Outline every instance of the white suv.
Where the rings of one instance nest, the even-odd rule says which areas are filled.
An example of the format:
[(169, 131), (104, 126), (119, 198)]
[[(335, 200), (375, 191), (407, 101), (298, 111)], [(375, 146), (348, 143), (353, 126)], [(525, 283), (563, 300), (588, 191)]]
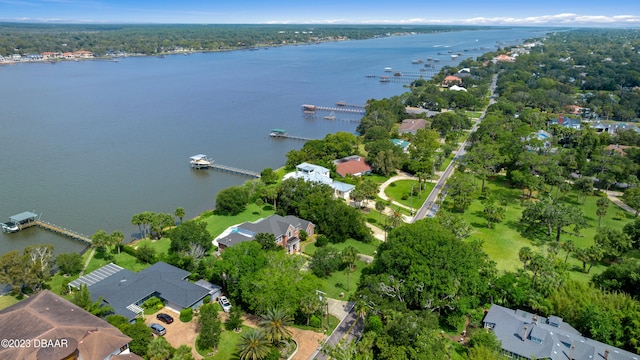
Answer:
[(224, 312), (230, 312), (230, 311), (232, 307), (231, 303), (229, 301), (226, 296), (223, 296), (219, 297), (218, 301)]

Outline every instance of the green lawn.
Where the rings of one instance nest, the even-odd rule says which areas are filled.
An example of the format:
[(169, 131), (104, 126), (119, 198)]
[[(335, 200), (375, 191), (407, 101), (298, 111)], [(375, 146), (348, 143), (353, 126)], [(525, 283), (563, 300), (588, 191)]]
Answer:
[(8, 295), (10, 294), (6, 295), (0, 296), (0, 310), (1, 310), (14, 304), (20, 301), (20, 300), (13, 295)]
[[(337, 271), (331, 274), (328, 278), (320, 279), (326, 292), (328, 297), (341, 300), (347, 300), (351, 295), (355, 293), (361, 275), (362, 269), (368, 266), (365, 262), (358, 260), (356, 262), (356, 270), (347, 275), (346, 271)], [(342, 292), (345, 297), (339, 297)], [(349, 292), (347, 289), (350, 283)]]
[(248, 221), (253, 221), (270, 216), (275, 212), (270, 205), (265, 205), (262, 211), (254, 204), (250, 204), (245, 211), (237, 215), (233, 216), (217, 215), (213, 214), (202, 218), (201, 220), (207, 222), (207, 229), (214, 239), (230, 226)]
[(138, 272), (150, 266), (150, 265), (145, 263), (141, 263), (134, 257), (126, 253), (122, 252), (118, 255), (119, 254), (114, 254), (112, 260), (105, 260), (103, 252), (96, 252), (85, 271), (85, 275), (86, 274), (112, 262), (122, 267), (134, 272)]
[(237, 346), (240, 340), (242, 333), (251, 329), (243, 324), (241, 332), (237, 333), (233, 331), (228, 331), (224, 330), (222, 331), (217, 353), (215, 356), (206, 356), (206, 354), (198, 349), (198, 352), (202, 355), (208, 360), (219, 359), (232, 359), (237, 350)]
[(386, 176), (375, 174), (367, 174), (363, 176), (363, 179), (365, 179), (373, 181), (374, 183), (381, 184), (388, 180), (390, 177), (391, 176)]
[[(505, 218), (501, 223), (495, 224), (493, 229), (487, 228), (487, 222), (482, 215), (483, 205), (479, 200), (475, 200), (465, 212), (463, 217), (471, 225), (473, 232), (470, 238), (483, 241), (483, 248), (492, 260), (496, 262), (498, 270), (511, 271), (521, 268), (522, 264), (517, 256), (521, 247), (528, 246), (535, 251), (546, 253), (547, 244), (551, 241), (543, 236), (536, 238), (528, 238), (523, 235), (524, 225), (519, 222), (525, 205), (521, 202), (522, 190), (509, 188), (503, 176), (499, 176), (496, 180), (487, 182), (493, 197), (510, 199)], [(588, 227), (582, 230), (579, 237), (564, 232), (561, 237), (561, 241), (572, 239), (578, 247), (587, 247), (593, 245), (593, 238), (597, 229), (597, 218), (595, 212), (598, 196), (589, 196), (584, 205), (576, 201), (576, 196), (575, 192), (570, 192), (563, 198), (569, 203), (580, 206), (588, 220)], [(616, 205), (611, 203), (606, 216), (602, 220), (602, 225), (620, 229), (627, 223), (633, 221), (633, 215), (624, 213), (621, 217)], [(577, 280), (588, 281), (593, 274), (601, 273), (606, 267), (603, 263), (594, 265), (590, 274), (584, 274), (579, 271), (571, 271), (571, 277)], [(568, 264), (577, 269), (582, 269), (582, 263), (569, 255)], [(450, 207), (452, 199), (448, 198), (445, 202), (445, 207)], [(560, 249), (560, 256), (564, 258), (565, 253)]]
[[(411, 207), (416, 211), (422, 205), (435, 185), (436, 184), (428, 182), (423, 184), (423, 190), (412, 197), (410, 196), (411, 188), (418, 189), (418, 181), (414, 180), (398, 180), (388, 185), (385, 190), (385, 194), (391, 199), (406, 206)], [(404, 195), (407, 199), (402, 199)]]
[[(352, 246), (358, 250), (358, 253), (373, 256), (375, 252), (380, 244), (380, 241), (375, 240), (370, 243), (366, 243), (352, 239), (349, 239), (343, 243), (331, 244), (328, 245), (331, 246), (341, 251), (347, 247)], [(304, 245), (303, 252), (308, 255), (312, 256), (317, 249), (314, 242)]]
[(135, 242), (132, 246), (136, 249), (143, 244), (147, 244), (156, 251), (156, 255), (167, 254), (170, 246), (170, 239), (165, 237), (157, 240), (145, 239), (140, 240)]

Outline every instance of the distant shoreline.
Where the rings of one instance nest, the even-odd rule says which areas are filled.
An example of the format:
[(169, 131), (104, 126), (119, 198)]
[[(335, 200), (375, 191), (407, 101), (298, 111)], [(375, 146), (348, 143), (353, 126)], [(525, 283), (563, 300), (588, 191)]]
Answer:
[[(97, 61), (110, 62), (119, 62), (119, 59), (131, 57), (159, 57), (183, 55), (186, 56), (193, 54), (204, 53), (219, 53), (239, 51), (253, 51), (268, 50), (272, 48), (296, 46), (306, 46), (317, 45), (327, 43), (370, 40), (378, 38), (378, 36), (364, 39), (332, 39), (320, 40), (313, 42), (274, 44), (259, 44), (255, 46), (213, 50), (190, 50), (165, 52), (153, 54), (131, 53), (125, 53), (124, 55), (108, 56), (99, 56), (88, 58), (59, 58), (49, 59), (27, 60), (11, 60), (6, 57), (0, 62), (0, 66), (5, 65), (11, 65), (31, 63), (38, 64), (49, 63), (53, 65), (58, 63), (69, 62)], [(417, 35), (421, 33), (400, 33), (387, 36), (390, 37)]]

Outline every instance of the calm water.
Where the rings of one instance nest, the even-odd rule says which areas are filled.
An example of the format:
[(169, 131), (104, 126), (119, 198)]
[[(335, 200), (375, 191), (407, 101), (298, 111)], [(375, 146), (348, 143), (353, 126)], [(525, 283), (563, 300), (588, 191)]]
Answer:
[[(266, 167), (278, 168), (284, 164), (286, 152), (302, 147), (302, 142), (291, 140), (273, 140), (267, 136), (271, 128), (286, 128), (290, 134), (316, 138), (338, 131), (354, 132), (355, 122), (303, 119), (301, 104), (332, 106), (338, 101), (363, 105), (367, 99), (391, 97), (407, 91), (401, 83), (381, 83), (364, 75), (383, 75), (384, 67), (392, 67), (394, 71), (417, 72), (420, 66), (411, 64), (412, 59), (440, 58), (440, 66), (454, 65), (461, 60), (495, 50), (497, 45), (513, 44), (544, 34), (544, 29), (501, 29), (386, 38), (380, 39), (220, 53), (128, 58), (119, 62), (91, 61), (0, 66), (0, 222), (26, 209), (41, 214), (42, 219), (89, 235), (100, 229), (132, 234), (138, 229), (130, 224), (132, 215), (143, 211), (172, 212), (178, 207), (185, 207), (188, 218), (213, 207), (217, 191), (244, 182), (246, 178), (213, 171), (190, 170), (188, 158), (202, 152), (223, 164), (258, 171)], [(58, 253), (82, 249), (82, 245), (38, 229), (30, 229), (20, 233), (0, 235), (0, 253), (32, 244), (53, 243)], [(450, 49), (464, 54), (455, 62), (447, 55), (437, 55)]]

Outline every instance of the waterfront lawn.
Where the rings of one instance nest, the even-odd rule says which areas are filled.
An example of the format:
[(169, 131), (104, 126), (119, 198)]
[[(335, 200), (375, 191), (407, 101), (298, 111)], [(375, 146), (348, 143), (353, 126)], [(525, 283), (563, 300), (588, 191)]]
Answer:
[[(415, 191), (418, 189), (418, 181), (414, 180), (399, 180), (390, 184), (385, 188), (385, 193), (390, 199), (409, 207), (413, 206), (413, 209), (416, 210), (420, 208), (436, 184), (429, 182), (423, 183), (423, 190), (412, 197), (410, 196), (412, 185)], [(406, 195), (406, 199), (402, 198)]]
[(207, 229), (214, 239), (230, 226), (242, 223), (248, 221), (255, 221), (261, 218), (265, 218), (275, 213), (272, 206), (268, 204), (264, 205), (261, 211), (256, 204), (249, 204), (246, 209), (246, 210), (235, 216), (229, 216), (212, 214), (208, 216), (201, 218), (201, 220), (207, 222)]
[[(495, 224), (493, 229), (488, 229), (486, 220), (482, 215), (484, 206), (479, 199), (474, 200), (462, 216), (472, 228), (470, 239), (482, 240), (484, 250), (497, 265), (498, 270), (505, 271), (514, 271), (522, 267), (518, 254), (520, 248), (526, 246), (537, 252), (546, 253), (549, 242), (555, 240), (547, 238), (545, 235), (531, 236), (524, 234), (525, 227), (520, 223), (524, 206), (522, 199), (522, 190), (509, 187), (502, 175), (493, 180), (486, 183), (493, 197), (507, 199), (509, 203), (505, 218), (502, 222)], [(576, 237), (568, 233), (562, 233), (561, 241), (572, 239), (578, 248), (585, 248), (593, 245), (593, 238), (597, 230), (596, 203), (599, 197), (595, 196), (589, 196), (584, 205), (576, 201), (576, 193), (572, 191), (563, 198), (570, 204), (579, 206), (585, 215), (588, 223), (588, 227), (580, 231), (580, 236)], [(615, 204), (611, 203), (606, 216), (602, 220), (602, 225), (620, 229), (627, 223), (633, 221), (633, 214), (621, 213)], [(587, 282), (595, 274), (600, 273), (606, 269), (606, 265), (602, 262), (594, 265), (589, 274), (581, 273), (582, 263), (570, 254), (568, 262), (572, 270), (571, 277), (577, 280)], [(451, 198), (446, 198), (445, 203), (445, 208), (451, 208)], [(560, 250), (559, 255), (564, 258), (565, 252)]]
[(50, 280), (46, 282), (46, 287), (53, 292), (69, 300), (72, 298), (68, 295), (62, 295), (64, 290), (63, 286), (64, 286), (66, 282), (70, 282), (80, 277), (77, 275), (66, 277), (62, 274), (58, 272), (50, 278)]
[[(347, 247), (352, 246), (357, 249), (358, 253), (373, 256), (381, 242), (375, 239), (370, 243), (366, 243), (352, 239), (348, 239), (348, 240), (342, 243), (333, 244), (331, 243), (327, 245), (337, 249), (341, 251)], [(317, 248), (314, 241), (312, 242), (302, 246), (304, 246), (303, 252), (308, 255), (313, 256)]]
[(157, 240), (143, 239), (135, 242), (132, 246), (136, 249), (143, 244), (147, 244), (155, 250), (157, 256), (161, 257), (168, 255), (168, 251), (170, 247), (171, 242), (169, 238), (165, 237)]
[(134, 272), (138, 272), (150, 266), (150, 264), (144, 263), (139, 262), (136, 258), (126, 253), (122, 252), (119, 254), (113, 254), (112, 258), (108, 260), (104, 258), (104, 253), (97, 251), (93, 257), (85, 270), (84, 274), (87, 274), (99, 268), (112, 262), (117, 265)]

